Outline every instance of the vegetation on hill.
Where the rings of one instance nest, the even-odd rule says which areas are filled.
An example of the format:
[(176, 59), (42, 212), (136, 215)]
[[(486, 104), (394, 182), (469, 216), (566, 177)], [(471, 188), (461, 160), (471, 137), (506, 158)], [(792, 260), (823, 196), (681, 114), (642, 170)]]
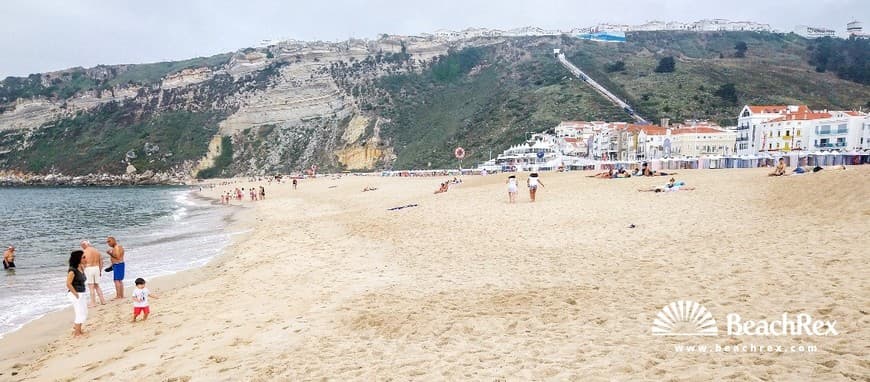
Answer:
[(815, 65), (816, 72), (832, 71), (840, 78), (870, 86), (870, 39), (860, 39), (852, 38), (848, 39), (822, 38), (814, 40), (808, 48), (811, 53), (809, 64)]
[(200, 57), (181, 61), (161, 62), (155, 63), (130, 65), (125, 71), (118, 73), (115, 77), (108, 81), (109, 86), (129, 84), (139, 84), (144, 85), (158, 82), (167, 75), (179, 72), (185, 69), (204, 67), (217, 67), (228, 62), (232, 55), (231, 53), (226, 53), (207, 57)]
[(675, 61), (673, 56), (667, 56), (660, 59), (658, 66), (653, 70), (657, 73), (670, 73), (675, 71)]
[[(561, 46), (569, 59), (597, 81), (630, 103), (639, 114), (652, 121), (667, 117), (676, 122), (691, 118), (706, 119), (725, 125), (734, 125), (739, 108), (744, 104), (805, 104), (818, 109), (857, 109), (865, 106), (870, 98), (870, 87), (842, 79), (832, 74), (816, 72), (815, 66), (809, 63), (812, 44), (819, 43), (791, 34), (781, 34), (746, 32), (635, 32), (627, 34), (627, 42), (622, 44), (602, 43), (563, 38)], [(673, 56), (676, 63), (674, 73), (656, 73), (655, 69), (663, 57)], [(600, 69), (615, 61), (624, 61), (625, 71), (609, 72)], [(744, 58), (735, 58), (734, 52), (741, 50), (741, 42), (745, 44)], [(866, 53), (869, 49), (853, 47)]]
[(382, 125), (381, 133), (395, 149), (398, 157), (394, 164), (396, 168), (419, 168), (451, 166), (457, 164), (451, 153), (458, 145), (467, 150), (467, 164), (488, 159), (491, 151), (494, 156), (501, 152), (505, 147), (523, 140), (527, 132), (537, 132), (553, 128), (562, 120), (582, 119), (595, 120), (629, 120), (628, 115), (598, 95), (582, 82), (571, 76), (551, 55), (551, 45), (539, 45), (530, 39), (511, 44), (455, 51), (435, 62), (430, 69), (420, 73), (396, 75), (381, 78), (376, 85), (388, 93), (374, 110), (391, 121)]
[(214, 163), (211, 167), (199, 171), (196, 175), (198, 178), (207, 179), (232, 176), (227, 171), (232, 164), (233, 156), (232, 138), (224, 135), (221, 139), (221, 153), (214, 159)]
[[(220, 113), (211, 111), (196, 112), (184, 111), (165, 112), (142, 118), (136, 116), (137, 109), (112, 102), (89, 113), (83, 113), (73, 118), (60, 120), (51, 125), (33, 132), (25, 140), (31, 143), (20, 150), (0, 155), (3, 167), (19, 168), (36, 173), (58, 172), (68, 174), (105, 173), (122, 174), (126, 169), (125, 157), (140, 171), (165, 171), (187, 159), (202, 157), (206, 153), (208, 141), (217, 131), (217, 124), (225, 116)], [(8, 147), (8, 143), (20, 142), (24, 140), (20, 132), (7, 132), (0, 133), (0, 143)]]
[(21, 98), (42, 97), (61, 100), (70, 98), (80, 92), (93, 90), (100, 91), (116, 86), (133, 84), (146, 85), (157, 83), (165, 76), (189, 68), (220, 66), (229, 60), (232, 55), (228, 53), (207, 57), (202, 57), (179, 61), (144, 64), (109, 66), (103, 65), (88, 69), (74, 68), (58, 72), (42, 74), (32, 74), (26, 77), (8, 77), (0, 82), (0, 108), (5, 103), (9, 103)]

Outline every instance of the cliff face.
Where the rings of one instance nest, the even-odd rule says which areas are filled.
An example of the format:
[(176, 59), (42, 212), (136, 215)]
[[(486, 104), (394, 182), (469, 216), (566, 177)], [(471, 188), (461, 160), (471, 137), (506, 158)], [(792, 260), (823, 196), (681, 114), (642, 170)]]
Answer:
[[(97, 172), (122, 173), (132, 163), (139, 173), (145, 169), (194, 175), (199, 170), (210, 167), (221, 152), (221, 136), (231, 137), (233, 152), (232, 165), (222, 171), (223, 175), (272, 173), (303, 170), (315, 164), (322, 168), (370, 169), (391, 150), (382, 146), (375, 130), (358, 129), (357, 124), (377, 120), (360, 109), (363, 97), (354, 96), (350, 90), (355, 84), (370, 81), (382, 75), (422, 70), (433, 57), (448, 53), (449, 45), (424, 39), (404, 38), (383, 38), (377, 41), (352, 40), (340, 43), (303, 42), (289, 41), (265, 48), (242, 50), (215, 64), (180, 68), (121, 66), (41, 74), (16, 81), (0, 83), (0, 168), (39, 173), (57, 172), (75, 174)], [(106, 130), (129, 130), (133, 124), (151, 124), (161, 115), (174, 112), (187, 114), (208, 113), (216, 115), (214, 126), (171, 125), (161, 129), (204, 129), (193, 149), (181, 158), (171, 151), (168, 157), (143, 152), (145, 144), (154, 144), (155, 134), (144, 134), (139, 142), (118, 142), (105, 153), (110, 159), (97, 166), (89, 165), (83, 158), (74, 165), (54, 162), (58, 156), (45, 151), (57, 148), (65, 136), (56, 134), (59, 129), (70, 130), (70, 123), (82, 134), (107, 135)], [(94, 121), (81, 119), (91, 115), (104, 117)], [(153, 158), (144, 162), (139, 160), (143, 153)], [(394, 55), (403, 59), (379, 60)], [(349, 125), (356, 133), (344, 134)], [(368, 59), (366, 66), (352, 65)]]
[[(806, 61), (811, 42), (787, 35), (736, 33), (636, 33), (621, 45), (581, 41), (567, 36), (442, 38), (438, 37), (384, 36), (377, 40), (353, 40), (337, 43), (285, 41), (263, 48), (249, 48), (230, 54), (165, 63), (77, 68), (0, 81), (0, 172), (77, 175), (112, 174), (139, 180), (192, 177), (201, 171), (210, 176), (259, 175), (302, 171), (316, 165), (323, 170), (433, 167), (451, 165), (453, 147), (465, 146), (470, 164), (523, 139), (525, 132), (547, 130), (562, 120), (626, 120), (628, 116), (571, 76), (552, 58), (552, 48), (559, 47), (589, 74), (653, 119), (708, 118), (727, 125), (742, 103), (806, 103), (815, 108), (859, 108), (870, 98), (870, 87), (816, 72)], [(677, 71), (667, 74), (652, 71), (662, 56), (677, 56)], [(717, 88), (732, 82), (739, 102), (717, 96)], [(749, 48), (746, 59), (730, 58), (736, 41), (745, 41)], [(625, 70), (613, 72), (606, 68), (621, 61)]]

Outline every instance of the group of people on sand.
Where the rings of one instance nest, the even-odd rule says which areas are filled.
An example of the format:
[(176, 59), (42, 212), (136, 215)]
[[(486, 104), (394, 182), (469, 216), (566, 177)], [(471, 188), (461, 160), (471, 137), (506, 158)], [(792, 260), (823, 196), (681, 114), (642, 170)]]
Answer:
[[(66, 279), (67, 297), (73, 306), (74, 310), (73, 336), (77, 337), (85, 334), (82, 327), (88, 317), (88, 309), (96, 306), (96, 299), (99, 298), (100, 304), (105, 306), (106, 302), (99, 284), (103, 272), (112, 272), (115, 289), (115, 300), (121, 300), (125, 299), (123, 282), (125, 275), (125, 250), (113, 236), (106, 239), (107, 251), (111, 264), (108, 268), (103, 269), (104, 265), (102, 255), (87, 239), (80, 242), (82, 250), (71, 251), (68, 262), (69, 266)], [(139, 315), (144, 313), (144, 321), (150, 313), (148, 302), (149, 297), (157, 298), (146, 288), (144, 279), (138, 277), (135, 281), (136, 287), (132, 297), (134, 309), (133, 316), (134, 323)], [(85, 294), (88, 289), (90, 293), (90, 298)]]
[(586, 176), (592, 178), (611, 179), (620, 178), (629, 178), (633, 176), (645, 176), (649, 177), (656, 176), (670, 176), (678, 174), (674, 172), (667, 172), (652, 170), (648, 164), (649, 163), (643, 162), (641, 168), (636, 168), (629, 173), (624, 167), (619, 167), (617, 170), (612, 168), (607, 171), (600, 172), (593, 175)]
[(230, 204), (232, 200), (243, 201), (246, 193), (248, 194), (251, 201), (265, 200), (266, 196), (265, 186), (261, 186), (257, 187), (250, 187), (246, 190), (244, 187), (240, 188), (236, 188), (232, 191), (227, 191), (221, 195), (221, 204)]
[[(785, 176), (787, 167), (784, 158), (779, 158), (777, 165), (774, 168), (773, 172), (769, 173), (768, 176)], [(798, 165), (792, 172), (790, 175), (799, 175), (804, 174), (810, 172), (815, 173), (823, 170), (824, 168), (820, 166), (816, 165), (810, 170), (805, 169), (803, 166)], [(835, 167), (837, 169), (846, 170), (846, 165), (840, 165)]]
[[(530, 202), (535, 202), (536, 198), (536, 193), (539, 186), (543, 187), (544, 185), (539, 176), (538, 173), (531, 173), (527, 179), (527, 186), (529, 190)], [(517, 179), (516, 175), (510, 175), (507, 180), (509, 203), (516, 203), (518, 188)]]

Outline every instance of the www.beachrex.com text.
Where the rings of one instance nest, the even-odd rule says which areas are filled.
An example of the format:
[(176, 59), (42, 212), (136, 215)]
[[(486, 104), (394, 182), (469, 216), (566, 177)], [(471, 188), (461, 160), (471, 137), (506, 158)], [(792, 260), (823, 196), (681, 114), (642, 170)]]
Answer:
[(674, 346), (674, 352), (691, 353), (813, 353), (818, 351), (817, 345), (809, 344), (787, 345), (759, 345), (755, 344), (723, 345), (716, 344), (712, 345), (688, 345), (678, 344)]

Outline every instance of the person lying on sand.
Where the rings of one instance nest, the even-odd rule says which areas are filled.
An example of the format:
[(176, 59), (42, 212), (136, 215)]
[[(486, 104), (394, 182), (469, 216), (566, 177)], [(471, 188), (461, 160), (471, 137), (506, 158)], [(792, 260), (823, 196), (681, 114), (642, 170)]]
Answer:
[(445, 183), (441, 183), (439, 189), (434, 192), (434, 194), (443, 193), (447, 192), (449, 188), (449, 182), (443, 182)]
[(594, 178), (607, 179), (611, 179), (621, 177), (630, 177), (630, 175), (622, 169), (618, 171), (613, 171), (615, 170), (611, 169), (610, 170), (592, 175), (586, 177)]
[(660, 171), (655, 171), (651, 170), (647, 164), (648, 163), (643, 163), (642, 165), (641, 172), (642, 176), (663, 176), (674, 175), (678, 174), (676, 172), (668, 173)]
[(665, 187), (668, 188), (682, 187), (685, 186), (685, 182), (681, 181), (676, 181), (674, 177), (671, 177)]
[(657, 192), (655, 193), (664, 192), (688, 191), (694, 191), (696, 187), (681, 186), (672, 188), (656, 186), (653, 186), (648, 189), (638, 189), (639, 192)]
[(587, 177), (592, 178), (600, 178), (604, 179), (611, 178), (612, 176), (613, 171), (611, 168), (610, 170), (602, 172), (597, 173), (592, 175), (588, 175)]
[(690, 187), (686, 186), (685, 182), (681, 181), (677, 181), (672, 177), (667, 184), (663, 187), (653, 186), (647, 189), (638, 189), (638, 191), (643, 192), (672, 192), (684, 190), (685, 191), (691, 191), (695, 189), (694, 187)]
[(361, 191), (363, 192), (374, 191), (378, 189), (379, 188), (368, 186)]

